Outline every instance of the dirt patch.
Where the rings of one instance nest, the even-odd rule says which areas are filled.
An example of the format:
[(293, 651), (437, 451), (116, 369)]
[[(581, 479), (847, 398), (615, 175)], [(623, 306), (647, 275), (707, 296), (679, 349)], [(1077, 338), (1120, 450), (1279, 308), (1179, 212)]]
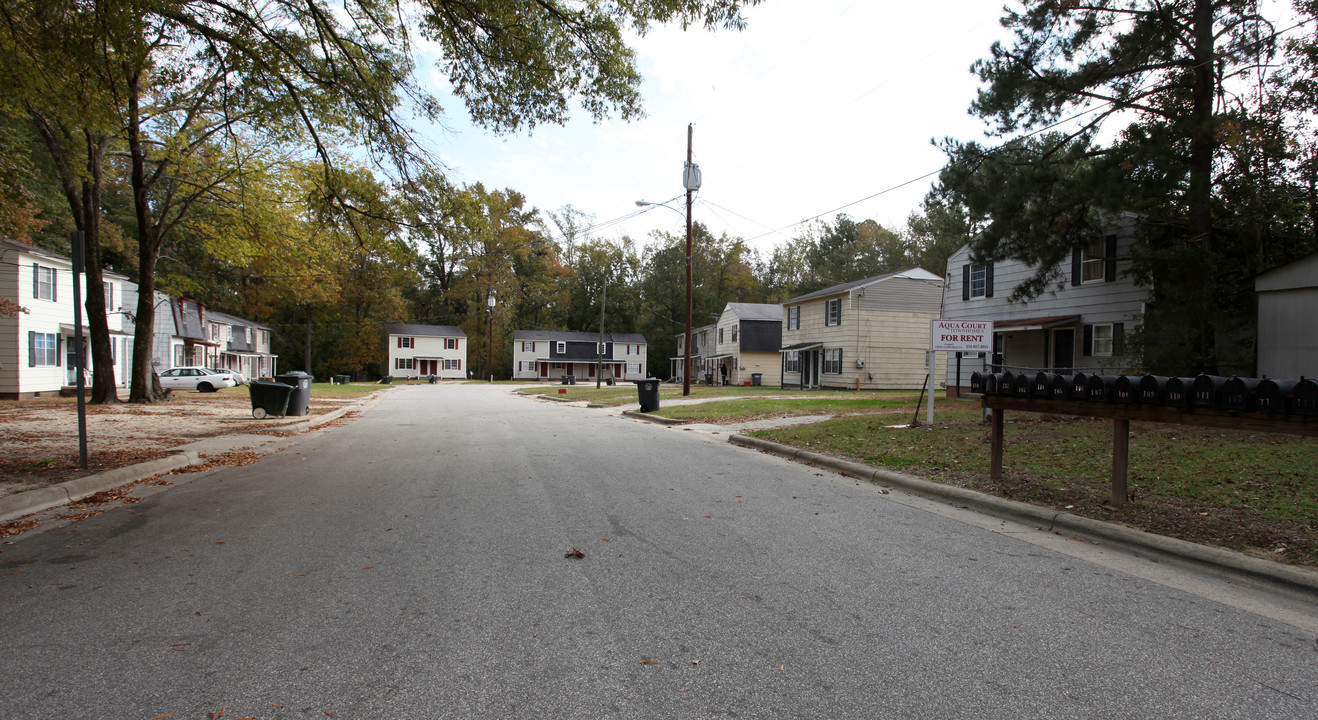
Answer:
[[(127, 404), (87, 405), (86, 417), (88, 469), (80, 468), (77, 403), (72, 397), (0, 402), (0, 493), (0, 497), (174, 454), (179, 447), (205, 438), (240, 433), (282, 434), (291, 432), (290, 426), (308, 417), (255, 420), (251, 413), (251, 403), (245, 387), (216, 393), (177, 393), (163, 401), (147, 405)], [(349, 403), (349, 399), (312, 399), (309, 417), (326, 414)]]

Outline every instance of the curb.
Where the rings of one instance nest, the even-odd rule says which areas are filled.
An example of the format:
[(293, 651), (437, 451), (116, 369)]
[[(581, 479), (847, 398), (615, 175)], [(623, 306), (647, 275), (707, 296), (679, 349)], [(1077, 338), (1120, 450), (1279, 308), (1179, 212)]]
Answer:
[[(110, 490), (150, 477), (204, 462), (195, 451), (185, 451), (137, 464), (105, 471), (57, 484), (0, 498), (0, 523), (59, 506), (105, 491)], [(348, 412), (369, 406), (381, 396), (373, 393), (368, 399), (301, 421), (271, 428), (280, 431), (302, 434), (341, 417)]]
[(637, 411), (626, 410), (621, 413), (623, 417), (628, 417), (666, 426), (672, 426), (685, 424), (689, 421), (675, 419), (644, 413)]
[(932, 482), (899, 472), (874, 467), (735, 433), (728, 438), (731, 444), (772, 454), (878, 484), (891, 485), (916, 495), (942, 500), (986, 514), (1035, 526), (1046, 532), (1059, 532), (1088, 539), (1099, 539), (1131, 549), (1158, 555), (1224, 573), (1271, 584), (1302, 593), (1311, 601), (1318, 600), (1318, 571), (1286, 565), (1224, 549), (1201, 545), (1116, 524), (1010, 500), (959, 487)]

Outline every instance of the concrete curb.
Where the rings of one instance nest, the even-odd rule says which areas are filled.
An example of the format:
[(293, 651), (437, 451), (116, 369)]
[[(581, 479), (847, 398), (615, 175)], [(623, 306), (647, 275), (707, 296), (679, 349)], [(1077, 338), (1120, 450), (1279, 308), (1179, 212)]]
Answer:
[(689, 421), (663, 417), (629, 410), (626, 410), (621, 413), (623, 417), (628, 417), (667, 426), (686, 424)]
[[(0, 523), (69, 503), (97, 493), (117, 488), (150, 477), (204, 462), (196, 451), (187, 451), (137, 464), (113, 469), (42, 488), (6, 496), (0, 499)], [(285, 425), (275, 426), (270, 429), (302, 434), (341, 417), (351, 411), (370, 406), (380, 398), (380, 394), (373, 394), (365, 400), (342, 407), (328, 413)]]
[(732, 444), (772, 454), (878, 484), (894, 486), (913, 494), (941, 500), (993, 516), (1035, 526), (1046, 532), (1059, 532), (1088, 539), (1097, 539), (1149, 554), (1154, 554), (1255, 581), (1261, 581), (1304, 594), (1311, 600), (1318, 600), (1318, 571), (1286, 565), (1219, 548), (1210, 547), (1085, 517), (997, 497), (964, 488), (932, 482), (902, 473), (870, 466), (734, 433), (728, 440)]

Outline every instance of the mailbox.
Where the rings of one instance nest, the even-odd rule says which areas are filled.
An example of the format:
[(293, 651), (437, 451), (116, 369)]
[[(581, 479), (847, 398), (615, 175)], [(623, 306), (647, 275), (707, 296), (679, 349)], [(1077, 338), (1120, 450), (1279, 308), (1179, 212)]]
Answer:
[(1227, 381), (1226, 377), (1201, 374), (1193, 378), (1190, 401), (1191, 406), (1201, 408), (1217, 408), (1221, 407), (1223, 387)]
[(1298, 382), (1294, 380), (1275, 380), (1266, 378), (1259, 381), (1256, 391), (1257, 411), (1275, 414), (1290, 412)]
[(1249, 412), (1254, 412), (1257, 408), (1257, 388), (1260, 380), (1253, 378), (1244, 378), (1233, 376), (1225, 381), (1222, 386), (1221, 403), (1222, 408), (1226, 410)]
[(1108, 376), (1092, 375), (1088, 377), (1087, 383), (1088, 399), (1095, 402), (1103, 402), (1112, 401), (1115, 384), (1119, 376)]
[(996, 394), (999, 378), (998, 374), (986, 373), (981, 376), (982, 388), (982, 392), (985, 394)]
[(1136, 403), (1138, 391), (1138, 379), (1123, 375), (1117, 378), (1113, 385), (1112, 395), (1111, 399), (1115, 402), (1120, 403)]
[(1027, 398), (1031, 396), (1034, 383), (1034, 378), (1026, 373), (1020, 373), (1015, 376), (1015, 389), (1012, 394), (1016, 397), (1022, 397)]
[(1083, 373), (1076, 373), (1072, 378), (1069, 394), (1070, 399), (1075, 400), (1086, 400), (1089, 398), (1088, 387), (1089, 376)]
[(1318, 415), (1318, 383), (1311, 379), (1302, 378), (1298, 382), (1295, 388), (1291, 406), (1292, 410), (1295, 414), (1309, 416)]
[(1050, 383), (1050, 397), (1055, 400), (1065, 400), (1069, 398), (1074, 376), (1070, 375), (1052, 375)]
[(1015, 388), (1016, 376), (1009, 371), (1005, 371), (999, 376), (996, 391), (998, 395), (1010, 396), (1015, 394)]
[(1148, 374), (1139, 379), (1137, 391), (1137, 401), (1142, 404), (1158, 405), (1163, 403), (1166, 383), (1169, 378), (1162, 376)]
[(984, 392), (983, 387), (983, 375), (978, 372), (972, 372), (970, 379), (970, 392), (973, 394), (981, 394)]
[(1189, 407), (1192, 387), (1195, 378), (1179, 377), (1171, 377), (1166, 380), (1164, 387), (1163, 404), (1171, 407), (1182, 408)]
[(1037, 398), (1048, 399), (1052, 397), (1051, 389), (1052, 375), (1045, 372), (1039, 372), (1034, 377), (1031, 389), (1031, 396)]

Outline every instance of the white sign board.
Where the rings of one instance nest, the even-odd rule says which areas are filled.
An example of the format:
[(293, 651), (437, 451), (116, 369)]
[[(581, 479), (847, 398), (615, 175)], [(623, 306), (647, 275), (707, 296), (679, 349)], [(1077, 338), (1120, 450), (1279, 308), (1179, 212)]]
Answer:
[(993, 321), (932, 320), (931, 325), (930, 349), (934, 351), (957, 352), (992, 352), (993, 334)]

